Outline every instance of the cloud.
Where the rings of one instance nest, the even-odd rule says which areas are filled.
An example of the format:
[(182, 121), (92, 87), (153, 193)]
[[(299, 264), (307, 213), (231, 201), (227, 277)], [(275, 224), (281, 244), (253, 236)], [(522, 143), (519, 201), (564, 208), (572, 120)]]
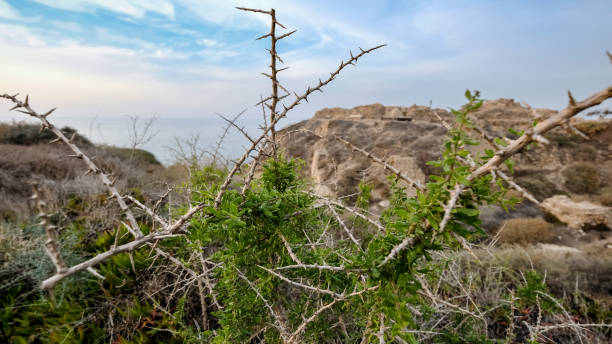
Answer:
[(20, 16), (18, 12), (9, 5), (6, 1), (2, 0), (0, 0), (0, 18), (13, 19), (20, 19)]
[(65, 31), (72, 32), (81, 32), (82, 28), (78, 23), (66, 21), (52, 20), (54, 21), (50, 21), (51, 24), (57, 28)]
[(32, 0), (47, 6), (72, 11), (79, 11), (83, 12), (90, 11), (100, 8), (117, 13), (137, 18), (143, 18), (147, 12), (156, 13), (167, 17), (173, 19), (175, 15), (175, 8), (171, 1), (167, 0)]
[(197, 43), (206, 47), (215, 47), (223, 45), (223, 43), (221, 42), (219, 42), (213, 39), (200, 39), (196, 41)]

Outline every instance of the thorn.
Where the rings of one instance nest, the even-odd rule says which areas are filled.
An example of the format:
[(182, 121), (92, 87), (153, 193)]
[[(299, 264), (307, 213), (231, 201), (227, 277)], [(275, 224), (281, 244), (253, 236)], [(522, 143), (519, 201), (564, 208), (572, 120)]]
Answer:
[(576, 102), (570, 91), (568, 89), (569, 104), (572, 106), (576, 106)]
[(279, 40), (287, 37), (291, 35), (297, 31), (298, 30), (294, 30), (290, 32), (282, 35), (277, 38), (277, 40)]
[(26, 97), (25, 101), (24, 106), (28, 106), (29, 104), (29, 95), (26, 95)]
[(537, 134), (532, 136), (532, 138), (536, 141), (542, 144), (546, 145), (550, 144), (549, 140), (542, 136)]
[(349, 50), (351, 59), (354, 59), (354, 57), (351, 49), (350, 52)]
[(30, 115), (30, 112), (21, 110), (17, 110), (15, 111), (20, 112), (25, 114)]
[(70, 143), (71, 141), (71, 144), (76, 136), (76, 131), (75, 134), (74, 132), (69, 140)]
[(11, 111), (12, 111), (16, 109), (21, 107), (22, 105), (20, 104), (18, 104), (16, 105), (10, 109), (8, 110)]
[(256, 40), (260, 40), (269, 36), (271, 36), (271, 34), (269, 33), (266, 34), (261, 36), (255, 39)]
[(45, 118), (48, 116), (56, 110), (58, 108), (54, 108), (50, 110), (46, 113), (41, 116)]
[(612, 63), (612, 54), (608, 51), (606, 51), (606, 53), (610, 60), (610, 63)]
[(58, 138), (56, 138), (52, 140), (47, 144), (51, 144), (59, 142), (61, 140)]
[(288, 66), (283, 68), (282, 68), (278, 70), (277, 69), (277, 73), (288, 69), (290, 67)]

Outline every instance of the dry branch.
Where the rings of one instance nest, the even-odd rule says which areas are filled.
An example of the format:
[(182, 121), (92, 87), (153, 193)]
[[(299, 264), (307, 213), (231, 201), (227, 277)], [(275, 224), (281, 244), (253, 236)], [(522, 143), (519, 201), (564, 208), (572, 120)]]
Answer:
[(600, 104), (604, 101), (612, 97), (612, 85), (605, 89), (592, 95), (583, 101), (575, 102), (575, 105), (570, 104), (564, 109), (547, 119), (539, 123), (535, 126), (525, 131), (523, 135), (515, 140), (511, 141), (508, 146), (498, 151), (487, 163), (480, 167), (469, 176), (467, 180), (472, 181), (479, 177), (484, 175), (497, 168), (506, 160), (513, 155), (521, 151), (526, 145), (532, 141), (534, 135), (541, 135), (562, 124), (569, 119), (586, 109)]
[(143, 236), (138, 224), (119, 192), (114, 186), (114, 182), (110, 180), (109, 175), (105, 173), (86, 155), (72, 141), (65, 136), (63, 132), (49, 122), (47, 118), (55, 109), (55, 108), (44, 114), (40, 114), (33, 110), (29, 104), (29, 96), (27, 96), (24, 102), (17, 99), (17, 95), (2, 94), (0, 98), (5, 98), (13, 102), (16, 105), (10, 110), (23, 109), (18, 111), (38, 119), (41, 122), (43, 130), (45, 127), (51, 131), (75, 153), (73, 156), (84, 161), (90, 172), (97, 174), (119, 205), (122, 211), (126, 213), (130, 226), (127, 226), (128, 230), (132, 233), (135, 238), (139, 238)]
[(57, 226), (53, 225), (50, 220), (50, 216), (46, 212), (47, 203), (42, 198), (38, 189), (38, 184), (33, 184), (33, 196), (30, 198), (35, 202), (39, 212), (38, 216), (40, 217), (41, 221), (40, 225), (45, 229), (47, 239), (45, 242), (45, 246), (47, 254), (54, 264), (57, 273), (63, 273), (67, 268), (67, 267), (61, 255), (60, 246), (57, 241)]
[[(359, 152), (367, 157), (373, 161), (382, 165), (383, 169), (395, 174), (399, 178), (403, 180), (412, 186), (420, 190), (424, 190), (424, 186), (422, 184), (408, 176), (400, 170), (393, 166), (383, 159), (380, 158), (367, 151), (340, 137), (334, 135), (333, 138), (349, 147), (353, 151)], [(328, 140), (310, 130), (304, 129), (300, 129), (295, 132), (304, 132), (317, 137), (323, 140)]]

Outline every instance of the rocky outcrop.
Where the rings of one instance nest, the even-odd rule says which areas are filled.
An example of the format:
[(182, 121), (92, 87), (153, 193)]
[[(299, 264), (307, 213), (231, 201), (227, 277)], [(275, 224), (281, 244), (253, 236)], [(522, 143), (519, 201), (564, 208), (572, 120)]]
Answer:
[(584, 230), (597, 229), (612, 229), (612, 209), (608, 207), (599, 206), (587, 201), (577, 202), (564, 195), (557, 195), (543, 201), (542, 205), (549, 213), (572, 229), (580, 229)]
[[(387, 161), (412, 178), (424, 183), (428, 175), (437, 172), (425, 162), (439, 159), (446, 132), (439, 118), (452, 124), (454, 116), (446, 110), (414, 105), (408, 107), (373, 104), (348, 109), (338, 108), (326, 108), (319, 111), (311, 119), (294, 124), (280, 132), (281, 144), (289, 156), (302, 158), (306, 163), (305, 173), (311, 177), (317, 192), (334, 197), (356, 194), (359, 182), (366, 182), (373, 186), (372, 200), (374, 205), (382, 206), (389, 196), (389, 184), (384, 169), (362, 154), (353, 151), (334, 137), (339, 137)], [(526, 150), (513, 158), (517, 167), (514, 178), (540, 200), (559, 194), (573, 195), (581, 188), (568, 187), (568, 183), (581, 182), (568, 177), (567, 170), (572, 164), (581, 163), (595, 166), (598, 176), (589, 175), (589, 182), (595, 180), (601, 188), (612, 185), (612, 121), (588, 121), (572, 119), (574, 126), (583, 130), (591, 138), (587, 139), (561, 128), (556, 129), (546, 135), (551, 144), (545, 146), (539, 145)], [(532, 109), (511, 99), (500, 99), (485, 102), (478, 111), (470, 115), (471, 120), (491, 136), (515, 138), (507, 129), (512, 128), (519, 130), (531, 127), (535, 121), (541, 121), (556, 112), (548, 109)], [(484, 142), (474, 148), (474, 156), (488, 147)], [(473, 137), (481, 141), (479, 135), (474, 132)], [(409, 194), (415, 192), (408, 187)], [(589, 197), (583, 193), (580, 197)]]

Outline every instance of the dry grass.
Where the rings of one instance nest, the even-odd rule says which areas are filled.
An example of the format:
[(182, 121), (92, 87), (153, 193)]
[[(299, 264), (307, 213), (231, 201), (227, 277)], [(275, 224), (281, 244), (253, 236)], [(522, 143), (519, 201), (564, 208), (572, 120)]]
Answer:
[(605, 187), (601, 189), (600, 189), (596, 198), (601, 204), (605, 206), (612, 207), (612, 187)]
[(537, 172), (532, 172), (527, 175), (517, 178), (516, 182), (528, 191), (538, 199), (541, 200), (551, 197), (554, 195), (562, 193), (559, 189), (556, 184), (550, 181), (543, 173), (539, 173)]
[(562, 173), (565, 179), (565, 187), (572, 192), (580, 194), (595, 193), (600, 186), (600, 178), (599, 171), (594, 164), (585, 162), (579, 162), (566, 167)]
[(489, 264), (498, 264), (507, 266), (516, 271), (526, 271), (533, 268), (546, 277), (547, 285), (555, 296), (571, 295), (578, 291), (602, 301), (606, 301), (612, 305), (612, 253), (609, 248), (578, 250), (562, 246), (550, 245), (543, 245), (526, 248), (514, 247), (507, 247), (493, 250), (493, 258), (481, 257), (487, 260)]
[(504, 221), (497, 234), (499, 244), (518, 244), (525, 245), (530, 243), (545, 242), (551, 239), (551, 225), (541, 218), (517, 218)]
[(589, 120), (587, 121), (582, 121), (575, 123), (575, 127), (582, 132), (590, 136), (595, 135), (607, 129), (612, 125), (612, 121), (598, 120)]

